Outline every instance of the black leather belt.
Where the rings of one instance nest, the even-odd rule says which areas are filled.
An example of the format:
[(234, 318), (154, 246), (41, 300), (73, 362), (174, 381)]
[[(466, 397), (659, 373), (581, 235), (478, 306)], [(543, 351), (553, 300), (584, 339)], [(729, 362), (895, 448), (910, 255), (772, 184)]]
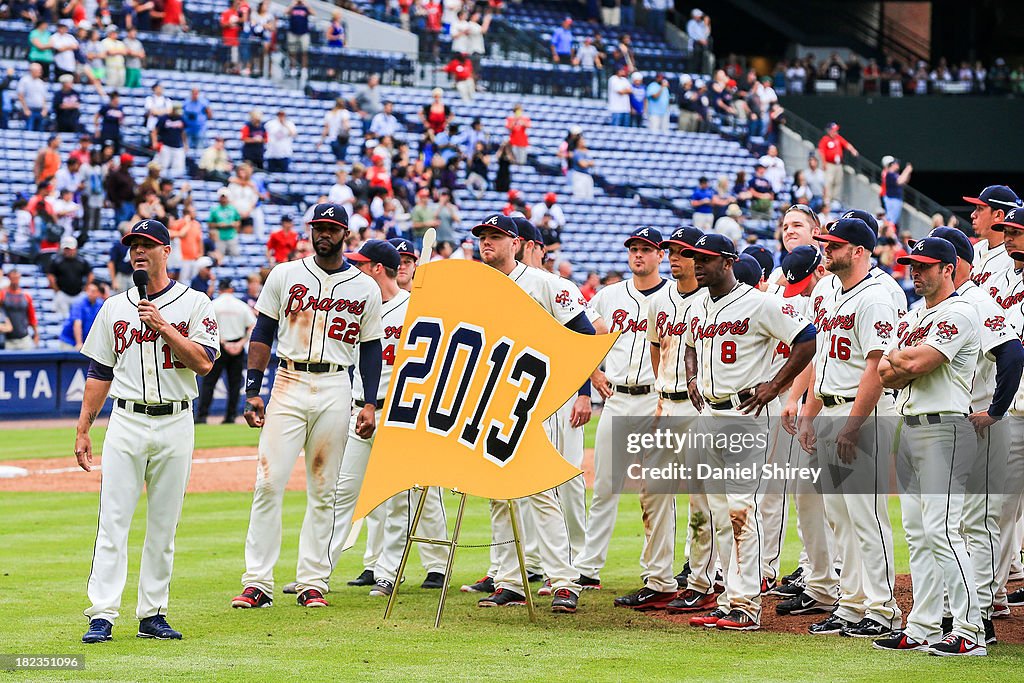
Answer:
[(734, 403), (732, 398), (719, 402), (714, 402), (709, 399), (705, 398), (708, 406), (715, 410), (727, 410), (737, 407), (743, 402), (752, 397), (754, 392), (748, 389), (737, 393), (738, 402)]
[(150, 416), (162, 416), (174, 414), (176, 408), (180, 408), (181, 411), (189, 410), (190, 406), (190, 401), (184, 400), (170, 403), (158, 404), (146, 404), (128, 401), (121, 399), (116, 399), (115, 403), (119, 408), (131, 410), (133, 412)]
[[(365, 401), (357, 398), (354, 402), (355, 406), (360, 408), (365, 407), (366, 403)], [(381, 409), (385, 400), (380, 398), (376, 404), (376, 409)]]
[(937, 413), (927, 414), (911, 416), (904, 416), (905, 423), (909, 426), (920, 426), (926, 424), (939, 424), (943, 422), (959, 421), (967, 416), (963, 413), (947, 413), (943, 414)]
[(328, 363), (307, 363), (287, 360), (283, 358), (279, 360), (279, 367), (303, 372), (318, 373), (322, 373), (339, 372), (345, 369), (345, 366)]
[(688, 392), (684, 391), (680, 392), (668, 392), (662, 391), (658, 393), (661, 398), (673, 401), (684, 401), (688, 400)]
[(617, 393), (622, 393), (630, 395), (645, 395), (651, 393), (652, 389), (652, 385), (615, 385), (614, 388)]
[(836, 407), (836, 406), (854, 402), (855, 398), (849, 398), (841, 396), (826, 395), (822, 395), (821, 399), (825, 407)]

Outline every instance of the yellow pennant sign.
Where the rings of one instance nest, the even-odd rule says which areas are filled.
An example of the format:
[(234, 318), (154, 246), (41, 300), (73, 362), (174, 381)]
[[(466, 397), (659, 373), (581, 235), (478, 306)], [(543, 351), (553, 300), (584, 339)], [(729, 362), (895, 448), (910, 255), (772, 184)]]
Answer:
[(415, 485), (447, 487), (484, 498), (513, 499), (547, 490), (581, 474), (554, 449), (541, 423), (575, 395), (612, 346), (617, 335), (584, 336), (565, 328), (507, 276), (481, 263), (445, 259), (418, 268), (389, 387), (354, 517), (360, 519), (388, 498)]

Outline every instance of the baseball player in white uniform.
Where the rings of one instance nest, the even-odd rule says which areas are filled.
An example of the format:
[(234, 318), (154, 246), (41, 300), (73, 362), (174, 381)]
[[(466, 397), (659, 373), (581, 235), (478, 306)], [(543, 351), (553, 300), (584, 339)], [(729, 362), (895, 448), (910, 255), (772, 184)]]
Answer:
[(92, 447), (89, 431), (109, 394), (114, 402), (103, 446), (99, 518), (88, 587), (90, 606), (84, 613), (91, 621), (82, 642), (93, 643), (111, 640), (128, 571), (128, 537), (131, 520), (144, 486), (147, 492), (147, 523), (141, 563), (136, 616), (140, 621), (139, 638), (182, 639), (182, 634), (169, 626), (166, 617), (174, 551), (174, 539), (189, 476), (194, 442), (194, 431), (191, 402), (198, 394), (196, 376), (208, 374), (220, 349), (218, 326), (209, 297), (168, 278), (166, 266), (171, 250), (169, 232), (160, 221), (148, 220), (137, 222), (123, 238), (140, 284), (105, 301), (81, 349), (90, 362), (75, 441), (75, 455), (82, 470), (91, 471)]
[[(839, 599), (834, 613), (809, 627), (809, 633), (881, 638), (901, 625), (901, 612), (896, 602), (892, 531), (888, 513), (889, 454), (894, 433), (890, 393), (884, 392), (878, 374), (878, 362), (895, 333), (897, 316), (880, 280), (869, 275), (871, 254), (876, 244), (876, 233), (860, 218), (843, 218), (815, 238), (824, 243), (825, 266), (839, 280), (839, 288), (828, 283), (814, 290), (814, 321), (820, 336), (810, 380), (811, 391), (799, 418), (800, 443), (807, 452), (816, 455), (817, 464), (833, 471), (856, 470), (856, 475), (822, 489), (827, 521), (834, 531), (839, 555), (843, 558), (843, 569), (838, 579)], [(821, 598), (811, 593), (812, 585), (793, 601), (809, 603)], [(890, 404), (884, 413), (878, 404)]]
[(971, 215), (973, 230), (980, 239), (973, 246), (975, 254), (971, 279), (979, 286), (984, 286), (993, 275), (1014, 267), (1013, 260), (1006, 250), (1002, 233), (994, 229), (994, 225), (1003, 221), (1010, 210), (1022, 206), (1022, 201), (1011, 188), (1001, 185), (986, 186), (977, 197), (964, 196), (962, 199), (975, 207)]
[[(883, 386), (899, 390), (896, 407), (902, 419), (897, 470), (900, 479), (903, 525), (907, 537), (914, 603), (903, 632), (874, 641), (875, 648), (899, 651), (924, 650), (943, 656), (983, 655), (987, 654), (972, 561), (960, 530), (967, 480), (977, 445), (975, 433), (967, 419), (971, 398), (970, 388), (980, 350), (979, 331), (981, 324), (973, 304), (955, 293), (953, 278), (957, 257), (954, 246), (940, 237), (927, 237), (916, 243), (909, 254), (898, 261), (910, 266), (915, 290), (925, 298), (926, 306), (912, 310), (900, 321), (895, 335), (878, 366)], [(941, 625), (944, 591), (953, 617), (952, 631), (944, 639)]]
[[(355, 363), (359, 348), (359, 371), (367, 402), (356, 414), (354, 432), (365, 439), (375, 431), (375, 414), (381, 368), (383, 328), (381, 290), (371, 278), (345, 261), (342, 250), (347, 232), (347, 214), (341, 205), (318, 203), (309, 222), (315, 255), (281, 264), (272, 269), (255, 307), (259, 315), (250, 343), (245, 418), (250, 427), (264, 427), (260, 436), (257, 476), (245, 552), (246, 570), (242, 578), (243, 592), (232, 600), (232, 607), (246, 608), (271, 606), (274, 586), (273, 569), (280, 554), (283, 494), (300, 451), (305, 450), (307, 506), (300, 537), (296, 575), (299, 606), (322, 607), (328, 604), (324, 596), (333, 567), (330, 546), (334, 529), (336, 487), (349, 431), (338, 428), (350, 419), (353, 392), (348, 371)], [(258, 393), (276, 335), (279, 366), (266, 413)]]
[[(593, 334), (594, 330), (586, 314), (570, 296), (562, 297), (557, 278), (546, 277), (537, 270), (517, 261), (515, 257), (520, 245), (520, 236), (515, 220), (500, 214), (492, 214), (471, 230), (479, 240), (481, 257), (484, 263), (507, 275), (561, 324), (580, 333)], [(578, 574), (569, 560), (569, 544), (564, 515), (558, 501), (555, 488), (522, 499), (521, 504), (527, 508), (522, 515), (532, 514), (538, 540), (538, 550), (543, 573), (552, 582), (552, 612), (574, 613), (577, 608), (580, 586), (577, 582)], [(480, 608), (526, 604), (516, 551), (512, 543), (498, 546), (494, 593), (478, 601)], [(575, 399), (570, 422), (575, 428), (584, 425), (590, 418), (590, 384), (589, 380)], [(491, 530), (510, 528), (509, 508), (504, 501), (491, 501)]]
[[(619, 494), (613, 490), (617, 478), (612, 425), (616, 416), (646, 417), (655, 415), (658, 401), (647, 333), (649, 307), (652, 297), (669, 284), (658, 272), (665, 253), (661, 250), (662, 235), (653, 227), (641, 227), (632, 231), (625, 241), (632, 278), (604, 287), (591, 299), (590, 306), (608, 323), (610, 332), (621, 332), (604, 361), (604, 372), (595, 374), (595, 383), (605, 402), (597, 427), (594, 458), (594, 486), (585, 544), (575, 562), (583, 588), (600, 588), (600, 573), (605, 564), (618, 510)], [(616, 599), (615, 605), (641, 609), (662, 609), (677, 596), (678, 589), (672, 565), (675, 539), (675, 513), (674, 496), (641, 492), (645, 537), (640, 561), (646, 587)]]
[[(757, 467), (757, 477), (743, 476), (709, 483), (708, 497), (720, 555), (730, 558), (724, 591), (718, 598), (718, 607), (709, 614), (691, 618), (691, 625), (736, 630), (754, 630), (760, 628), (762, 544), (757, 501), (761, 467), (767, 461), (772, 420), (778, 413), (776, 398), (781, 388), (792, 382), (814, 354), (814, 326), (791, 305), (734, 280), (732, 264), (739, 256), (731, 240), (718, 234), (707, 234), (683, 254), (693, 257), (696, 282), (708, 292), (691, 306), (685, 338), (687, 347), (685, 356), (688, 395), (697, 410), (707, 409), (698, 422), (698, 431), (703, 434), (728, 433), (735, 437), (748, 437), (755, 447), (744, 452), (747, 463)], [(704, 453), (706, 465), (722, 469), (736, 457), (717, 442)], [(791, 348), (789, 359), (778, 373), (770, 375), (771, 352), (781, 340)]]

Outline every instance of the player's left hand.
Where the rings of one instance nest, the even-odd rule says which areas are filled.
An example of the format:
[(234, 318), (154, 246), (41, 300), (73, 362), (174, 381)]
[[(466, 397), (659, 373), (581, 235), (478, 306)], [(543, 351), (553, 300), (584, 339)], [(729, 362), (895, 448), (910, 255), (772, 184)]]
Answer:
[(604, 373), (604, 372), (597, 368), (591, 375), (591, 381), (592, 385), (598, 392), (601, 397), (606, 400), (611, 397), (614, 393), (610, 383)]
[(360, 438), (367, 439), (371, 437), (375, 430), (375, 408), (371, 405), (364, 405), (361, 409), (357, 416), (355, 431)]
[(166, 326), (166, 322), (161, 315), (157, 306), (148, 300), (143, 300), (139, 302), (138, 309), (140, 320), (154, 331), (159, 332)]
[(979, 436), (984, 437), (988, 427), (996, 423), (998, 420), (992, 417), (985, 411), (980, 411), (970, 415), (968, 418)]
[(93, 460), (92, 455), (91, 439), (88, 433), (76, 435), (75, 448), (75, 456), (80, 467), (85, 471), (90, 472)]
[(837, 454), (841, 462), (845, 464), (851, 464), (856, 460), (857, 454), (857, 449), (856, 451), (859, 430), (848, 426), (842, 429), (837, 436), (836, 440), (837, 448)]
[(590, 421), (592, 414), (591, 397), (584, 395), (579, 395), (571, 408), (570, 423), (573, 428), (578, 428), (583, 426)]
[(779, 389), (774, 382), (769, 381), (760, 384), (755, 387), (753, 394), (739, 405), (737, 409), (744, 414), (750, 414), (753, 410), (755, 417), (759, 416), (764, 406), (776, 398), (779, 393)]

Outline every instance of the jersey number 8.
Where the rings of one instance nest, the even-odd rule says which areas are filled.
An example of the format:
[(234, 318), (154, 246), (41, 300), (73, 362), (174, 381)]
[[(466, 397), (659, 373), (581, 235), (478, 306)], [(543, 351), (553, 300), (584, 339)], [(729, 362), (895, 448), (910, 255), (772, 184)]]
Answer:
[[(423, 316), (415, 321), (402, 341), (405, 348), (414, 352), (397, 370), (395, 392), (385, 420), (386, 425), (415, 429), (426, 405), (426, 430), (446, 437), (457, 427), (485, 347), (484, 329), (462, 322), (449, 334), (445, 336), (443, 321)], [(515, 454), (530, 418), (549, 376), (549, 359), (532, 349), (526, 348), (509, 361), (514, 342), (504, 337), (488, 348), (486, 362), (488, 373), (470, 416), (460, 424), (459, 443), (475, 451), (484, 432), (483, 456), (499, 465), (507, 464)], [(528, 385), (517, 397), (507, 420), (492, 419), (485, 428), (482, 423), (502, 377), (504, 381), (518, 388)], [(407, 401), (403, 399), (407, 385), (422, 385), (432, 375), (442, 348), (444, 353), (433, 389), (423, 393), (411, 392)], [(455, 367), (459, 356), (463, 356), (460, 369)]]

